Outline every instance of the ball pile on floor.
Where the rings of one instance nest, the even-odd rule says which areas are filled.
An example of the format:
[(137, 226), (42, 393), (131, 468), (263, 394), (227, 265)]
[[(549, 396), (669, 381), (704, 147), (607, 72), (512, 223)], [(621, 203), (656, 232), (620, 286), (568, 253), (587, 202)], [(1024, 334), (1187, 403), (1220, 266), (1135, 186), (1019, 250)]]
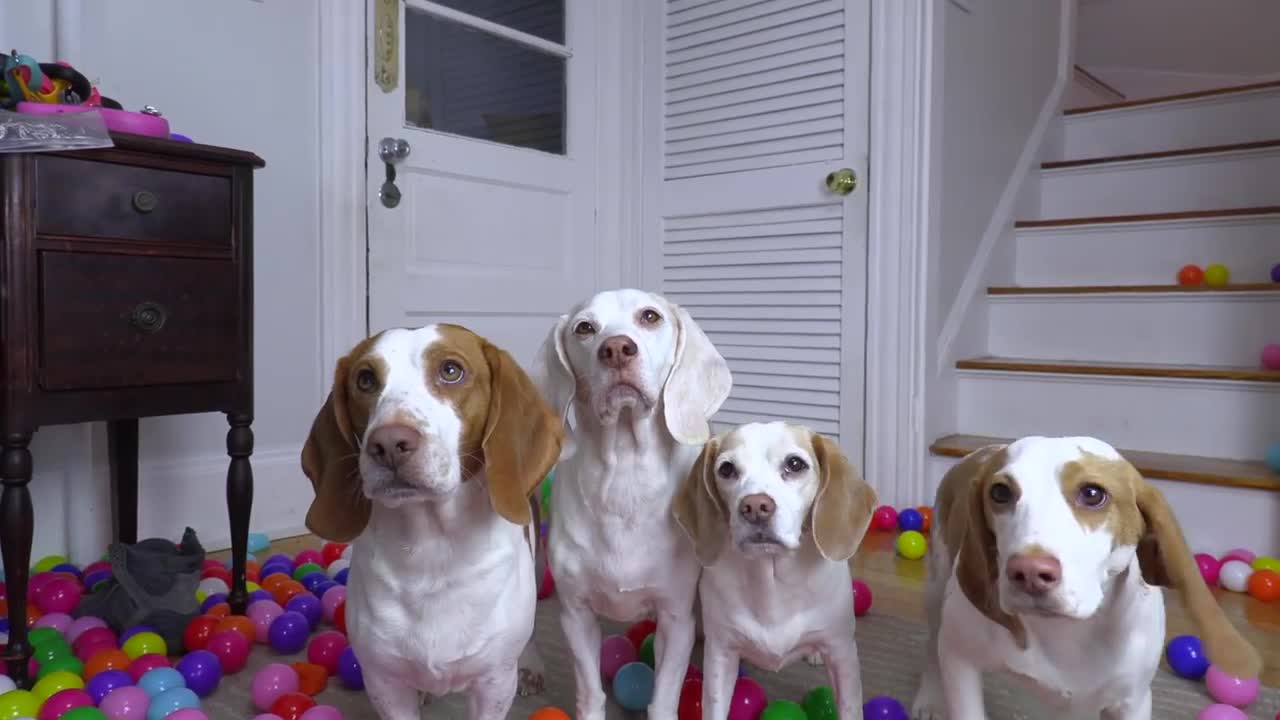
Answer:
[(895, 549), (901, 557), (911, 560), (919, 560), (927, 554), (928, 545), (927, 536), (931, 529), (934, 510), (928, 506), (921, 506), (899, 510), (887, 505), (882, 505), (873, 512), (871, 527), (876, 530), (887, 532), (896, 530), (900, 532), (895, 541)]
[(1171, 639), (1166, 646), (1165, 659), (1175, 674), (1193, 681), (1204, 681), (1208, 693), (1215, 702), (1202, 710), (1196, 717), (1202, 720), (1229, 720), (1248, 717), (1239, 708), (1247, 707), (1257, 699), (1260, 691), (1259, 678), (1241, 678), (1229, 675), (1216, 666), (1204, 651), (1200, 639), (1191, 635), (1181, 635)]
[[(83, 595), (111, 576), (110, 564), (100, 560), (81, 569), (59, 556), (44, 557), (35, 566), (28, 585), (29, 642), (34, 650), (29, 671), (35, 682), (30, 690), (18, 689), (0, 665), (0, 720), (207, 720), (200, 701), (214, 693), (224, 677), (244, 670), (253, 644), (269, 645), (277, 654), (288, 655), (306, 650), (306, 662), (272, 662), (254, 674), (251, 696), (259, 720), (343, 720), (339, 710), (314, 700), (335, 674), (346, 689), (364, 690), (361, 667), (345, 636), (345, 601), (349, 548), (330, 542), (319, 549), (305, 550), (293, 558), (277, 553), (260, 566), (252, 559), (246, 567), (250, 602), (245, 616), (232, 615), (226, 599), (232, 579), (226, 563), (207, 559), (197, 594), (203, 612), (184, 629), (182, 648), (170, 647), (155, 629), (141, 624), (118, 633), (97, 617), (70, 617)], [(0, 582), (0, 615), (7, 615), (7, 596)], [(0, 642), (6, 639), (7, 625), (0, 627)], [(332, 624), (332, 629), (320, 629), (321, 622)]]

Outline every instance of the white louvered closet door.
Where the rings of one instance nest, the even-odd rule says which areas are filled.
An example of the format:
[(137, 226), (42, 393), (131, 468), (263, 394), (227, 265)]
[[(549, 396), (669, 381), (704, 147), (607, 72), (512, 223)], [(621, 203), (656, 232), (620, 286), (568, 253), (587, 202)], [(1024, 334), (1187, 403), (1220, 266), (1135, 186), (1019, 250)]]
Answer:
[[(688, 309), (729, 362), (735, 379), (732, 394), (714, 420), (718, 428), (754, 421), (784, 420), (802, 423), (838, 440), (853, 460), (862, 461), (863, 426), (867, 204), (866, 196), (869, 72), (869, 0), (669, 0), (663, 4), (661, 69), (651, 66), (662, 108), (661, 132), (649, 136), (661, 149), (647, 186), (657, 218), (652, 226), (645, 281)], [(827, 189), (827, 174), (843, 169), (856, 171), (858, 187), (844, 196)]]

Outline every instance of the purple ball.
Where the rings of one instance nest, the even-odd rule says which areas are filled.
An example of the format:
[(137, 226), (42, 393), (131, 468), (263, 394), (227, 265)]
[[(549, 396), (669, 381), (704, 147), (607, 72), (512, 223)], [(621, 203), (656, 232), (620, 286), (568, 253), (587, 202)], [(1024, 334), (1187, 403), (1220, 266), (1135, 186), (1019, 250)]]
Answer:
[(206, 613), (214, 606), (228, 601), (228, 595), (225, 593), (214, 593), (207, 596), (201, 605), (201, 612)]
[[(307, 618), (297, 611), (287, 610), (271, 622), (268, 631), (268, 641), (272, 648), (283, 654), (291, 654), (301, 651), (306, 644), (311, 628)], [(311, 597), (306, 594), (297, 597)]]
[(282, 574), (292, 578), (292, 571), (278, 564), (274, 565), (265, 566), (260, 570), (259, 581), (259, 585), (263, 581), (275, 574)]
[(202, 698), (207, 697), (212, 694), (217, 687), (222, 677), (222, 670), (218, 657), (208, 650), (195, 650), (182, 657), (174, 667), (182, 675), (186, 682), (186, 686)]
[(364, 690), (364, 685), (361, 667), (352, 647), (348, 646), (340, 655), (338, 665), (338, 675), (346, 688), (353, 690)]
[(0, 618), (0, 633), (7, 633), (9, 629), (9, 620), (6, 618)]
[(128, 629), (120, 635), (118, 641), (121, 647), (123, 647), (124, 643), (131, 637), (143, 632), (147, 632), (159, 634), (158, 630), (152, 626), (148, 625), (137, 625)]
[(318, 598), (323, 599), (324, 594), (331, 588), (339, 586), (338, 583), (331, 580), (326, 577), (325, 581), (319, 584), (313, 589), (310, 591)]
[(90, 573), (83, 577), (83, 583), (86, 588), (92, 591), (96, 585), (107, 580), (111, 579), (113, 576), (111, 569), (101, 569)]
[(299, 594), (290, 599), (285, 606), (285, 611), (293, 611), (302, 615), (308, 623), (308, 631), (312, 630), (317, 627), (322, 618), (322, 605), (319, 599), (310, 594)]
[(268, 558), (264, 563), (263, 567), (270, 564), (281, 564), (287, 567), (292, 571), (295, 567), (294, 560), (286, 554), (281, 553), (277, 553)]
[(119, 669), (112, 669), (99, 672), (90, 679), (86, 686), (86, 690), (92, 698), (95, 705), (100, 704), (103, 698), (116, 688), (134, 685), (134, 681), (127, 671)]
[(249, 594), (248, 603), (250, 604), (255, 601), (265, 599), (274, 601), (274, 596), (267, 590), (260, 588)]
[(65, 572), (73, 575), (78, 578), (80, 578), (82, 574), (80, 569), (75, 565), (71, 563), (61, 563), (51, 568), (51, 572)]
[(336, 573), (333, 579), (336, 583), (344, 586), (347, 585), (347, 581), (349, 572), (348, 568), (344, 568), (337, 573)]
[(314, 593), (316, 587), (322, 583), (330, 581), (323, 572), (312, 572), (303, 577), (300, 581), (304, 588), (309, 592)]
[(906, 710), (899, 701), (890, 696), (875, 696), (863, 704), (863, 716), (865, 720), (909, 720), (909, 716)]
[(1280, 283), (1280, 263), (1278, 263), (1273, 266), (1271, 270), (1270, 275), (1272, 282), (1276, 283)]

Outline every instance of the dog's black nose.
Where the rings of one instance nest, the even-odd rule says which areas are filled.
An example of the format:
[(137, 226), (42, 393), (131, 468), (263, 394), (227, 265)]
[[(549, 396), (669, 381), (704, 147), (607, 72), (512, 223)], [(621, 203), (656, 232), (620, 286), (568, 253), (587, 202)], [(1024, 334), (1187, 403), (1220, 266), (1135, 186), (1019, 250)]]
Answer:
[(614, 369), (621, 369), (629, 364), (638, 354), (638, 349), (636, 344), (630, 337), (619, 335), (607, 338), (597, 351), (598, 360), (607, 367)]

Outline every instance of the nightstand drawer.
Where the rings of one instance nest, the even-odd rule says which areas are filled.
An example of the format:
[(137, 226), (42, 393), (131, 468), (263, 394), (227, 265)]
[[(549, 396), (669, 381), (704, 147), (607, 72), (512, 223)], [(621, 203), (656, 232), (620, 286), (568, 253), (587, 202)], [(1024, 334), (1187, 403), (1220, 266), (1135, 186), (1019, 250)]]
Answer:
[(47, 390), (91, 389), (164, 384), (236, 381), (241, 357), (239, 320), (241, 313), (236, 264), (225, 261), (48, 251), (40, 253), (39, 348), (40, 385)]
[(220, 247), (229, 247), (232, 240), (231, 181), (229, 177), (195, 174), (144, 167), (63, 157), (44, 156), (36, 160), (36, 179), (39, 202), (36, 215), (36, 231), (40, 234), (106, 238)]

